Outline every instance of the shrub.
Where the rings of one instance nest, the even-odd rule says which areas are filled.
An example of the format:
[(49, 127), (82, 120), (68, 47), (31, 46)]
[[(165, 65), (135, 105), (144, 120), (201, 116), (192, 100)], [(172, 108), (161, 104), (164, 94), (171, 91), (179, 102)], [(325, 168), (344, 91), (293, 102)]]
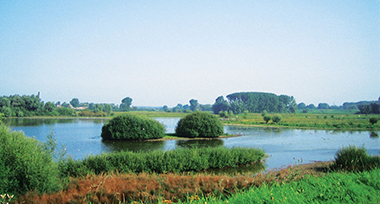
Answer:
[(379, 118), (375, 117), (371, 117), (369, 120), (369, 121), (371, 124), (372, 125), (376, 124), (378, 122)]
[(372, 157), (368, 155), (366, 150), (363, 146), (361, 148), (353, 146), (349, 146), (341, 149), (336, 153), (335, 162), (334, 164), (335, 168), (338, 168), (350, 171), (359, 171), (368, 170), (377, 167), (379, 167), (379, 162), (380, 162), (378, 157)]
[(236, 147), (229, 149), (225, 147), (217, 147), (213, 148), (207, 147), (203, 147), (199, 148), (180, 148), (172, 150), (162, 151), (164, 150), (156, 150), (148, 152), (137, 152), (125, 151), (109, 153), (104, 153), (100, 155), (91, 155), (82, 160), (76, 160), (70, 159), (60, 162), (60, 166), (61, 176), (77, 176), (89, 174), (99, 174), (109, 172), (132, 173), (139, 173), (143, 172), (148, 173), (164, 173), (173, 172), (178, 173), (183, 172), (200, 171), (211, 168), (236, 167), (240, 165), (248, 165), (265, 159), (266, 155), (264, 151), (260, 149)]
[(58, 176), (57, 163), (52, 159), (51, 150), (48, 146), (50, 144), (44, 144), (37, 141), (36, 139), (27, 137), (21, 132), (11, 132), (5, 125), (0, 125), (0, 193), (7, 193), (17, 195), (23, 194), (30, 190), (35, 190), (41, 193), (59, 190), (60, 186)]
[(277, 114), (273, 116), (272, 119), (273, 122), (276, 123), (280, 122), (282, 120), (282, 116), (279, 114)]
[(263, 118), (266, 123), (268, 123), (271, 119), (272, 118), (268, 115), (264, 115)]
[(219, 120), (213, 115), (209, 113), (205, 112), (195, 112), (188, 115), (181, 119), (178, 123), (175, 131), (176, 131), (177, 136), (188, 137), (217, 137), (223, 134), (223, 125), (220, 120)]
[(265, 110), (263, 110), (261, 115), (264, 116), (265, 116), (269, 113)]
[(138, 116), (130, 114), (125, 114), (116, 117), (112, 119), (106, 124), (102, 128), (101, 137), (106, 140), (120, 140), (124, 139), (129, 140), (141, 140), (163, 138), (165, 135), (165, 128), (162, 124), (155, 120), (146, 117)]

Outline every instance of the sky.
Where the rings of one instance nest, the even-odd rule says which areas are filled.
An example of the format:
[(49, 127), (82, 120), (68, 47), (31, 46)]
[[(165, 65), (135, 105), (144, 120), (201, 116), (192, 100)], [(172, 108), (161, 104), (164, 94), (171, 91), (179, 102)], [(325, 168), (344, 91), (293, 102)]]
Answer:
[(294, 96), (297, 103), (341, 105), (345, 102), (353, 102), (378, 99), (380, 95), (380, 0), (348, 1), (344, 0), (330, 1), (283, 0), (279, 1), (233, 0), (186, 1), (176, 0), (155, 1), (113, 0), (108, 1), (96, 0), (36, 1), (0, 0), (0, 96), (40, 94), (43, 101), (67, 102), (76, 97), (80, 102), (120, 104), (123, 98), (131, 97), (133, 106), (175, 106), (179, 103), (184, 105), (194, 98), (201, 104), (213, 104), (218, 96), (225, 96), (237, 92), (263, 92)]

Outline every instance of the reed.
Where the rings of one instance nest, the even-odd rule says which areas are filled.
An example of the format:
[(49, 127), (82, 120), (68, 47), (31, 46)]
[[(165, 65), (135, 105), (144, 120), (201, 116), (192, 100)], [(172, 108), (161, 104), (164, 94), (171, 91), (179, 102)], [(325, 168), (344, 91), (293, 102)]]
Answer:
[(203, 147), (201, 148), (182, 148), (166, 151), (158, 150), (147, 152), (128, 152), (104, 153), (100, 155), (86, 157), (85, 159), (76, 161), (72, 159), (61, 160), (59, 164), (59, 168), (62, 177), (67, 176), (77, 176), (89, 174), (97, 174), (109, 172), (115, 172), (138, 173), (142, 172), (151, 173), (166, 173), (170, 172), (179, 173), (179, 172), (200, 171), (212, 168), (233, 167), (240, 165), (251, 164), (263, 160), (266, 156), (264, 151), (260, 149), (235, 147), (230, 149), (223, 147)]

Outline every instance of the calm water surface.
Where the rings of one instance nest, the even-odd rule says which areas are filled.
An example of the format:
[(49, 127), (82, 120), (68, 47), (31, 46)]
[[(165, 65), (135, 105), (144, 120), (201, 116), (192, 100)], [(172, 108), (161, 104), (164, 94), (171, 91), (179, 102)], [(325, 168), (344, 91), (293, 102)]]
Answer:
[[(278, 168), (293, 164), (308, 163), (315, 161), (328, 161), (333, 160), (338, 149), (349, 145), (364, 146), (370, 155), (379, 155), (380, 147), (379, 131), (342, 131), (320, 130), (306, 130), (296, 129), (274, 128), (245, 127), (241, 126), (224, 126), (224, 132), (231, 134), (238, 134), (242, 136), (237, 137), (208, 140), (174, 140), (149, 142), (127, 141), (102, 141), (100, 135), (103, 124), (109, 120), (106, 119), (17, 119), (8, 119), (3, 122), (12, 130), (24, 132), (26, 136), (33, 137), (43, 142), (47, 135), (53, 132), (57, 140), (60, 145), (65, 145), (68, 153), (75, 159), (81, 159), (90, 154), (96, 155), (105, 152), (109, 152), (125, 150), (136, 151), (147, 151), (160, 149), (165, 150), (173, 149), (182, 147), (201, 146), (224, 146), (228, 148), (237, 147), (248, 147), (261, 148), (270, 156), (266, 161), (267, 169)], [(167, 133), (174, 133), (175, 127), (180, 118), (154, 118), (165, 125)]]

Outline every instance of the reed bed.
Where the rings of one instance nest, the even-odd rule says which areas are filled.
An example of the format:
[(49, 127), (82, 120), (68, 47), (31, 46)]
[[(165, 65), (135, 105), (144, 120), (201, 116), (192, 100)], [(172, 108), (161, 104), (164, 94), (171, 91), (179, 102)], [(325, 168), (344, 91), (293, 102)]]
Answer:
[(229, 149), (224, 147), (215, 147), (213, 148), (207, 147), (201, 148), (180, 148), (178, 149), (165, 151), (159, 150), (148, 152), (128, 152), (106, 153), (99, 155), (86, 157), (85, 159), (76, 161), (72, 159), (63, 160), (59, 164), (59, 169), (61, 173), (61, 177), (70, 176), (78, 177), (76, 176), (91, 174), (99, 174), (109, 172), (132, 173), (139, 173), (143, 172), (148, 173), (165, 173), (194, 172), (201, 171), (212, 168), (235, 167), (262, 161), (266, 156), (265, 152), (260, 149), (238, 147)]

